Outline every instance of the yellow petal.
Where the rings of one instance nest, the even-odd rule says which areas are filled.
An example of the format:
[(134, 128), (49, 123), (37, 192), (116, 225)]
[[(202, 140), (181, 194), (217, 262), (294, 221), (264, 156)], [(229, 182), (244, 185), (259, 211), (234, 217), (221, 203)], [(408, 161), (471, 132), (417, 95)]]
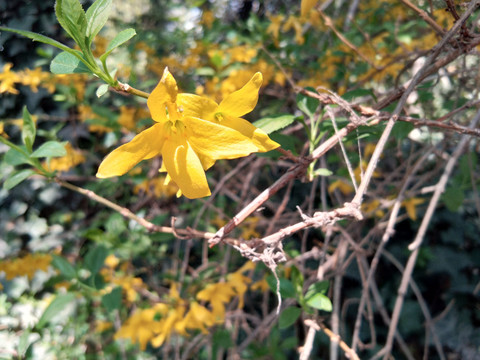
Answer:
[(163, 162), (168, 173), (172, 179), (177, 185), (185, 196), (191, 199), (209, 196), (211, 193), (207, 182), (205, 173), (202, 164), (200, 160), (192, 148), (184, 138), (176, 134), (172, 134), (171, 138), (165, 141), (162, 151), (163, 157)]
[(163, 131), (163, 124), (155, 124), (134, 137), (131, 141), (119, 147), (109, 154), (101, 163), (96, 176), (99, 178), (105, 178), (115, 176), (123, 175), (142, 160), (152, 158), (160, 153), (164, 142)]
[(249, 82), (240, 89), (227, 96), (220, 104), (217, 110), (220, 113), (236, 117), (240, 117), (252, 111), (255, 107), (258, 101), (258, 93), (263, 81), (263, 75), (258, 71), (250, 80)]
[(302, 17), (308, 14), (310, 11), (316, 4), (318, 0), (302, 0), (301, 3), (301, 15)]
[(201, 154), (211, 159), (233, 159), (245, 156), (257, 151), (257, 148), (251, 139), (240, 132), (227, 126), (223, 126), (223, 123), (217, 124), (213, 122), (195, 118), (184, 119), (187, 125), (186, 129), (188, 141), (191, 145), (197, 154)]
[(168, 70), (168, 68), (165, 68), (163, 75), (161, 79), (158, 84), (149, 96), (147, 101), (147, 105), (151, 113), (153, 119), (158, 122), (163, 122), (166, 118), (166, 113), (165, 111), (167, 103), (175, 103), (176, 101), (178, 90), (177, 84), (174, 78)]
[(248, 121), (244, 119), (235, 117), (227, 116), (223, 116), (220, 124), (231, 128), (239, 132), (243, 135), (250, 139), (257, 148), (257, 152), (266, 152), (274, 149), (280, 146), (279, 144), (269, 138), (267, 134), (261, 129), (257, 128)]
[(217, 111), (218, 105), (216, 102), (208, 98), (196, 95), (194, 94), (182, 93), (177, 95), (177, 102), (179, 110), (182, 111), (183, 117), (193, 117), (200, 118), (205, 120), (214, 121), (214, 115)]

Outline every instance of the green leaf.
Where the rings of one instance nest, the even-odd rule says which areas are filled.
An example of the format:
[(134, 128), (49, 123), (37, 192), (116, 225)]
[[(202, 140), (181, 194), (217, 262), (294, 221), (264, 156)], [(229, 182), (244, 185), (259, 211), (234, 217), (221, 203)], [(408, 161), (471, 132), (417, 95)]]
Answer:
[(109, 311), (111, 311), (119, 309), (121, 305), (122, 295), (122, 288), (120, 287), (115, 287), (111, 292), (106, 294), (101, 298), (101, 302), (104, 307)]
[[(295, 298), (296, 294), (294, 285), (293, 284), (290, 280), (284, 278), (280, 278), (280, 293), (283, 298)], [(275, 277), (272, 275), (268, 276), (267, 276), (266, 280), (269, 286), (273, 292), (276, 292), (277, 288), (277, 283)]]
[(198, 76), (214, 76), (216, 72), (215, 71), (213, 68), (209, 67), (203, 67), (195, 69), (195, 74)]
[(108, 250), (103, 246), (97, 246), (93, 248), (86, 254), (85, 259), (85, 266), (92, 274), (96, 274), (101, 269), (108, 254)]
[(21, 336), (19, 338), (17, 350), (19, 358), (25, 358), (25, 354), (30, 346), (29, 337), (32, 331), (28, 328), (23, 331)]
[(115, 38), (111, 41), (107, 47), (106, 52), (99, 58), (102, 62), (106, 60), (106, 59), (114, 49), (131, 39), (132, 37), (136, 35), (136, 33), (134, 29), (130, 28), (124, 30), (117, 34)]
[(110, 14), (112, 1), (110, 0), (96, 0), (89, 8), (86, 13), (87, 25), (86, 32), (86, 36), (88, 39), (90, 45), (94, 37), (98, 34), (105, 24)]
[(352, 101), (356, 98), (361, 97), (371, 97), (376, 101), (378, 100), (377, 99), (373, 90), (371, 89), (354, 89), (356, 90), (349, 91), (345, 93), (345, 94), (341, 96), (344, 99), (348, 101)]
[(0, 31), (6, 31), (16, 33), (23, 36), (31, 39), (35, 41), (41, 42), (58, 48), (64, 51), (74, 54), (79, 52), (55, 40), (50, 38), (30, 31), (14, 29), (0, 26)]
[(40, 146), (40, 147), (31, 154), (31, 157), (39, 158), (44, 157), (58, 157), (65, 156), (67, 153), (65, 148), (66, 142), (61, 143), (56, 141), (48, 141)]
[(318, 293), (306, 298), (306, 304), (312, 307), (322, 311), (331, 312), (332, 310), (332, 305), (331, 301), (326, 295), (319, 293)]
[[(296, 100), (298, 108), (303, 112), (309, 116), (310, 118), (313, 117), (320, 103), (318, 99), (313, 98), (299, 93), (297, 96)], [(316, 93), (315, 89), (311, 88), (306, 89)]]
[(308, 298), (318, 293), (325, 294), (327, 291), (329, 287), (329, 282), (326, 280), (319, 282), (313, 284), (309, 286), (305, 295), (306, 298)]
[(304, 277), (302, 273), (296, 266), (292, 266), (291, 268), (291, 272), (290, 276), (292, 280), (292, 285), (293, 283), (297, 296), (302, 295), (302, 291), (304, 282)]
[(63, 29), (69, 34), (71, 38), (75, 40), (82, 50), (86, 50), (85, 36), (86, 36), (87, 21), (85, 13), (81, 4), (78, 0), (57, 0), (55, 6), (55, 12), (58, 20)]
[(61, 52), (54, 58), (50, 64), (50, 71), (55, 74), (62, 74), (85, 73), (89, 73), (91, 72), (78, 57), (70, 53), (66, 52)]
[(36, 128), (30, 113), (29, 113), (27, 108), (25, 105), (23, 108), (23, 119), (22, 136), (22, 140), (26, 147), (29, 153), (31, 153), (36, 134)]
[(305, 297), (305, 301), (307, 305), (314, 308), (325, 311), (330, 312), (332, 309), (332, 304), (329, 298), (324, 294), (327, 292), (329, 285), (329, 281), (322, 281), (313, 284), (308, 288)]
[(3, 189), (8, 190), (9, 190), (16, 186), (28, 178), (37, 173), (33, 170), (29, 169), (25, 169), (14, 173), (7, 178), (4, 182), (3, 187)]
[(41, 317), (36, 325), (37, 329), (41, 329), (49, 322), (62, 310), (70, 303), (75, 299), (75, 294), (71, 293), (67, 293), (65, 294), (61, 294), (56, 296), (56, 297), (49, 305), (45, 310)]
[(97, 88), (96, 92), (96, 96), (99, 98), (105, 94), (108, 90), (109, 85), (107, 84), (103, 84)]
[(65, 278), (70, 279), (74, 278), (77, 276), (75, 267), (67, 260), (66, 259), (62, 257), (57, 255), (53, 255), (52, 264)]
[(268, 134), (282, 129), (288, 126), (294, 122), (295, 116), (288, 114), (280, 115), (260, 119), (254, 122), (253, 125), (261, 129)]
[(456, 212), (462, 204), (465, 198), (465, 195), (463, 190), (458, 187), (450, 187), (445, 190), (441, 197), (442, 199), (449, 211), (454, 212)]
[(279, 319), (279, 327), (280, 329), (284, 329), (289, 327), (295, 323), (301, 314), (302, 310), (300, 308), (291, 306), (287, 308), (280, 314)]
[(30, 164), (30, 158), (25, 155), (24, 153), (20, 152), (15, 149), (12, 148), (5, 153), (4, 160), (7, 164), (14, 166), (17, 166), (23, 164)]
[(316, 169), (313, 173), (314, 176), (329, 176), (333, 174), (333, 172), (325, 168), (318, 168), (320, 169)]
[(392, 135), (397, 141), (402, 140), (407, 137), (410, 132), (414, 129), (414, 125), (410, 123), (401, 121), (396, 121), (396, 122), (392, 130)]

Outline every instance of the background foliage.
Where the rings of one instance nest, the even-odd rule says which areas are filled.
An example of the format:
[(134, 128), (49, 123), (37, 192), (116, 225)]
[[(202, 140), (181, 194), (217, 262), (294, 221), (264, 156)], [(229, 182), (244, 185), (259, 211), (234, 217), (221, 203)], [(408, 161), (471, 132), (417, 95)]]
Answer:
[[(5, 144), (0, 147), (0, 165), (3, 187), (0, 191), (0, 352), (2, 358), (210, 359), (215, 358), (269, 359), (342, 357), (351, 350), (361, 358), (377, 357), (475, 359), (480, 351), (480, 287), (478, 127), (467, 129), (479, 110), (478, 11), (472, 11), (464, 25), (439, 51), (438, 63), (426, 61), (468, 6), (447, 1), (419, 2), (419, 8), (407, 1), (328, 1), (321, 3), (281, 1), (113, 1), (109, 21), (93, 42), (93, 55), (99, 57), (118, 32), (132, 27), (138, 34), (113, 52), (106, 62), (119, 80), (143, 91), (152, 91), (167, 65), (183, 91), (203, 95), (218, 101), (245, 84), (259, 70), (265, 79), (256, 110), (247, 117), (292, 154), (274, 152), (231, 161), (219, 161), (207, 174), (214, 196), (199, 200), (175, 198), (176, 187), (166, 186), (158, 171), (161, 159), (146, 160), (125, 176), (103, 180), (94, 178), (99, 164), (107, 153), (153, 123), (143, 98), (99, 89), (103, 81), (82, 73), (55, 76), (48, 69), (58, 50), (3, 30), (0, 37), (0, 137), (36, 152), (35, 160), (54, 175), (48, 180)], [(401, 106), (402, 111), (387, 142), (361, 204), (362, 220), (342, 219), (291, 232), (282, 242), (286, 260), (277, 266), (282, 307), (278, 316), (277, 281), (265, 264), (248, 261), (228, 241), (209, 248), (206, 233), (215, 233), (260, 193), (308, 155), (358, 118), (362, 125), (339, 137), (338, 145), (311, 163), (299, 179), (292, 179), (229, 235), (229, 239), (256, 241), (308, 220), (304, 217), (341, 208), (353, 199), (386, 125), (408, 84), (423, 65), (429, 70)], [(74, 47), (73, 43), (56, 20), (53, 1), (0, 2), (0, 25), (39, 33)], [(413, 259), (414, 270), (405, 296), (398, 291), (413, 254), (410, 247), (426, 217), (430, 221), (421, 246)], [(458, 159), (431, 219), (425, 213), (449, 159)], [(169, 231), (152, 231), (136, 221), (135, 215)], [(196, 236), (185, 238), (183, 229), (198, 229)], [(456, 153), (462, 135), (471, 140)], [(340, 351), (330, 329), (344, 341)], [(384, 347), (393, 336), (397, 331), (392, 349)], [(394, 232), (387, 232), (389, 218), (395, 225)], [(399, 299), (403, 300), (400, 314), (394, 310)], [(179, 233), (172, 233), (172, 216)], [(120, 207), (112, 210), (107, 199)], [(399, 314), (398, 325), (390, 318)]]

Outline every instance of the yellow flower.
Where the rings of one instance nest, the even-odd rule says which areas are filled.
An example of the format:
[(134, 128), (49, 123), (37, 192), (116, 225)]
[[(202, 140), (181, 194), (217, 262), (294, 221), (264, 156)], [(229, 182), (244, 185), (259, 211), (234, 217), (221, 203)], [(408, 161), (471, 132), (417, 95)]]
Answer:
[(51, 159), (49, 163), (45, 163), (44, 165), (48, 170), (53, 171), (57, 171), (62, 172), (67, 171), (79, 164), (85, 162), (85, 157), (82, 152), (73, 148), (69, 142), (65, 147), (67, 153), (65, 156)]
[(316, 4), (318, 0), (302, 0), (301, 3), (301, 16), (304, 17), (311, 11)]
[(253, 262), (249, 261), (237, 271), (233, 273), (228, 275), (227, 278), (228, 282), (236, 292), (239, 298), (238, 308), (241, 309), (244, 305), (244, 295), (248, 288), (247, 284), (250, 284), (252, 280), (248, 277), (244, 276), (242, 273), (248, 270), (252, 270), (255, 268), (255, 264)]
[(213, 11), (208, 10), (204, 10), (202, 16), (201, 22), (199, 23), (203, 24), (209, 29), (211, 28), (213, 23), (215, 20), (215, 16), (213, 12)]
[(95, 332), (100, 333), (108, 330), (112, 328), (113, 328), (113, 324), (111, 322), (107, 321), (98, 320), (95, 325)]
[(269, 291), (270, 288), (267, 281), (266, 282), (266, 278), (265, 277), (260, 280), (254, 283), (250, 286), (250, 289), (253, 291), (259, 290), (263, 293)]
[(225, 304), (230, 302), (230, 301), (236, 294), (230, 283), (217, 283), (215, 284), (209, 284), (201, 291), (197, 294), (196, 299), (203, 301), (209, 301), (212, 307), (212, 312), (214, 316), (216, 322), (221, 323), (224, 321), (225, 313)]
[(45, 87), (51, 93), (55, 92), (55, 88), (54, 84), (50, 83), (51, 74), (47, 72), (43, 72), (40, 67), (33, 69), (26, 69), (20, 73), (21, 79), (21, 83), (26, 86), (29, 86), (33, 92), (38, 92), (38, 86)]
[(339, 189), (344, 195), (348, 195), (354, 192), (354, 189), (352, 185), (341, 179), (338, 179), (329, 185), (328, 190), (329, 193), (331, 193), (337, 189)]
[(140, 350), (145, 350), (148, 342), (152, 340), (161, 328), (161, 324), (157, 321), (155, 321), (157, 314), (163, 315), (168, 308), (165, 304), (156, 304), (153, 308), (141, 310), (138, 310), (130, 316), (127, 320), (116, 333), (114, 336), (115, 339), (124, 338), (130, 338), (133, 343), (140, 343)]
[(116, 149), (103, 160), (96, 176), (102, 178), (123, 175), (141, 161), (159, 155), (163, 157), (162, 170), (168, 171), (168, 176), (175, 182), (185, 196), (192, 199), (211, 195), (206, 178), (205, 171), (214, 164), (215, 160), (224, 159), (232, 159), (245, 156), (257, 151), (268, 151), (278, 147), (278, 144), (269, 139), (267, 135), (243, 119), (238, 118), (253, 110), (257, 102), (262, 79), (261, 74), (257, 74), (240, 90), (230, 95), (219, 105), (208, 99), (191, 94), (178, 94), (178, 88), (175, 79), (166, 68), (161, 80), (149, 97), (147, 103), (153, 119), (157, 123), (136, 136), (128, 143)]
[(0, 272), (5, 272), (7, 280), (11, 280), (16, 277), (23, 276), (27, 276), (30, 281), (38, 270), (46, 272), (47, 271), (52, 259), (50, 255), (38, 253), (39, 254), (28, 254), (21, 258), (12, 259), (8, 259), (0, 262)]
[(151, 195), (157, 197), (155, 198), (160, 198), (164, 197), (168, 198), (174, 196), (178, 192), (178, 188), (175, 184), (171, 183), (167, 183), (166, 177), (160, 177), (146, 180), (139, 184), (135, 186), (133, 190), (135, 194), (139, 193), (141, 191), (145, 192), (147, 195)]
[(411, 220), (416, 221), (417, 217), (416, 210), (416, 206), (421, 204), (425, 202), (425, 199), (412, 197), (403, 201), (402, 201), (401, 205), (405, 207), (408, 215)]
[(117, 267), (120, 261), (114, 254), (111, 254), (107, 256), (104, 262), (107, 267), (113, 269)]
[(175, 324), (175, 328), (176, 332), (183, 335), (188, 335), (186, 330), (191, 329), (198, 329), (204, 334), (208, 334), (207, 327), (212, 327), (215, 323), (215, 318), (212, 312), (203, 306), (194, 301), (190, 304), (190, 308), (188, 312), (183, 319)]
[(283, 25), (282, 30), (285, 32), (290, 31), (288, 30), (294, 29), (295, 33), (295, 40), (298, 45), (302, 45), (303, 44), (305, 40), (303, 36), (303, 29), (302, 24), (299, 17), (294, 16), (292, 15), (287, 18), (287, 20)]
[(13, 64), (12, 63), (8, 63), (3, 66), (3, 70), (0, 74), (0, 93), (5, 93), (18, 94), (19, 92), (14, 86), (15, 84), (20, 82), (21, 81), (21, 77), (16, 73), (9, 70), (12, 68)]
[(271, 34), (274, 40), (275, 45), (278, 46), (278, 42), (281, 25), (284, 19), (284, 15), (272, 15), (268, 17), (271, 22), (267, 29), (266, 30), (266, 34)]
[(368, 202), (364, 202), (361, 206), (361, 211), (368, 216), (374, 215), (374, 216), (379, 218), (384, 217), (385, 213), (381, 208), (381, 202), (377, 199), (373, 199), (373, 200)]

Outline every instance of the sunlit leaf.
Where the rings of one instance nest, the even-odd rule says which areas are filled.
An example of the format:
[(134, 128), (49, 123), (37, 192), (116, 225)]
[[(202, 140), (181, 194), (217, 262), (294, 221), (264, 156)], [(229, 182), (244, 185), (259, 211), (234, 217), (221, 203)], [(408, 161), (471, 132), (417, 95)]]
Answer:
[(111, 41), (107, 47), (106, 51), (100, 58), (101, 61), (105, 61), (105, 60), (113, 50), (126, 42), (136, 35), (136, 33), (134, 29), (130, 28), (124, 30), (117, 34), (115, 38)]
[(98, 34), (105, 24), (111, 12), (111, 8), (112, 0), (97, 0), (89, 7), (86, 13), (87, 23), (86, 36), (91, 44), (94, 37)]
[(38, 322), (36, 326), (39, 329), (43, 328), (50, 321), (62, 310), (70, 303), (75, 299), (75, 295), (72, 293), (68, 293), (62, 294), (56, 296), (56, 297), (49, 305), (45, 310)]
[(44, 157), (56, 157), (65, 156), (67, 153), (65, 146), (66, 142), (62, 143), (55, 141), (48, 141), (40, 146), (40, 147), (31, 154), (31, 157), (39, 158)]
[(279, 115), (260, 119), (254, 122), (253, 125), (261, 129), (268, 134), (282, 129), (288, 126), (294, 122), (296, 116), (288, 114), (283, 115)]
[(3, 187), (5, 190), (9, 190), (16, 186), (25, 180), (29, 177), (35, 174), (35, 171), (31, 169), (26, 169), (14, 173), (7, 178), (4, 182)]
[(83, 73), (87, 73), (91, 72), (79, 58), (75, 56), (70, 53), (65, 52), (61, 52), (53, 59), (50, 65), (50, 71), (55, 74), (64, 74)]

